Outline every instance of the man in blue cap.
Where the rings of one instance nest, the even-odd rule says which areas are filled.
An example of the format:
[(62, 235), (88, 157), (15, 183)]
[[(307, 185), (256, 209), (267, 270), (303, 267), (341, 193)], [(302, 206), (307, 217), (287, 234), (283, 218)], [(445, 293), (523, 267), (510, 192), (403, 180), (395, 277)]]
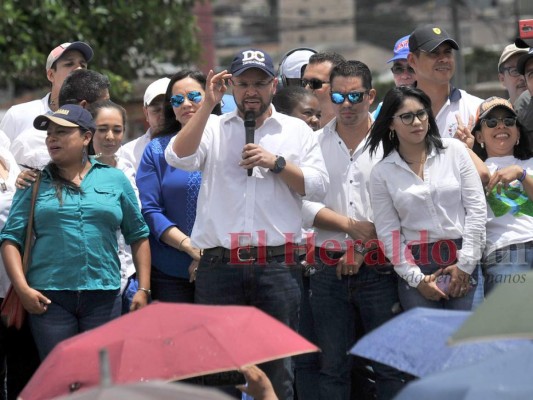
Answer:
[[(393, 57), (386, 63), (393, 63), (391, 70), (396, 87), (401, 86), (411, 86), (415, 83), (416, 77), (415, 72), (412, 67), (408, 64), (407, 59), (409, 52), (409, 34), (397, 40), (393, 50)], [(383, 103), (381, 101), (376, 108), (372, 115), (373, 119), (376, 119)]]
[[(278, 82), (271, 57), (261, 49), (246, 49), (236, 54), (229, 71), (208, 74), (204, 102), (179, 133), (170, 142), (165, 152), (166, 159), (170, 166), (188, 170), (202, 170), (202, 183), (198, 197), (196, 218), (191, 236), (192, 245), (204, 250), (197, 269), (195, 293), (195, 302), (203, 304), (253, 305), (293, 328), (297, 329), (302, 271), (298, 262), (297, 245), (301, 240), (302, 224), (302, 198), (321, 201), (327, 191), (329, 181), (323, 157), (316, 136), (304, 121), (277, 112), (271, 103)], [(293, 375), (290, 358), (262, 364), (262, 368), (272, 382), (279, 399), (293, 399)], [(210, 112), (226, 92), (228, 83), (232, 86), (236, 109), (219, 117)], [(247, 143), (245, 125), (254, 129), (253, 141)]]

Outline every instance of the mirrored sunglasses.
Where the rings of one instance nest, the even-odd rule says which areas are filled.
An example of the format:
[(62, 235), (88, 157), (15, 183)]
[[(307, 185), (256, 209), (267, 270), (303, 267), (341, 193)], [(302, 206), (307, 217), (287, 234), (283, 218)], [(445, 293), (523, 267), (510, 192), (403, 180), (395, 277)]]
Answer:
[(363, 99), (365, 94), (369, 92), (365, 91), (361, 92), (355, 91), (347, 93), (335, 92), (331, 92), (330, 95), (331, 101), (335, 104), (343, 104), (346, 99), (352, 104), (356, 104), (362, 102)]
[[(197, 104), (202, 101), (202, 96), (201, 92), (197, 91), (191, 91), (186, 94), (186, 96), (188, 100)], [(185, 96), (184, 96), (180, 94), (176, 94), (178, 95), (174, 95), (170, 98), (170, 102), (173, 107), (179, 107), (183, 104), (185, 100)]]
[(517, 117), (507, 117), (503, 118), (490, 118), (482, 119), (482, 122), (484, 122), (488, 128), (495, 128), (498, 124), (498, 122), (503, 122), (503, 123), (506, 127), (510, 127), (515, 126), (517, 119)]

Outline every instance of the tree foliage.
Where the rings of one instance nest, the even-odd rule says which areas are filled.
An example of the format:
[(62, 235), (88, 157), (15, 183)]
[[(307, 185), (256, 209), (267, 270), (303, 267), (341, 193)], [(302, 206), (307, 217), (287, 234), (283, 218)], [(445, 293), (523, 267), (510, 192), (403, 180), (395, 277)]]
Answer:
[(198, 57), (200, 48), (197, 38), (197, 23), (191, 11), (195, 0), (144, 0), (140, 1), (120, 0), (1, 0), (0, 5), (2, 20), (0, 27), (0, 53), (2, 60), (0, 71), (0, 84), (13, 83), (16, 88), (27, 87), (41, 87), (47, 84), (45, 73), (45, 63), (50, 50), (61, 43), (79, 40), (89, 43), (95, 52), (90, 68), (108, 75), (112, 82), (112, 95), (122, 99), (131, 88), (130, 82), (138, 76), (137, 71), (141, 68), (153, 67), (155, 62), (170, 62), (178, 65), (194, 63)]

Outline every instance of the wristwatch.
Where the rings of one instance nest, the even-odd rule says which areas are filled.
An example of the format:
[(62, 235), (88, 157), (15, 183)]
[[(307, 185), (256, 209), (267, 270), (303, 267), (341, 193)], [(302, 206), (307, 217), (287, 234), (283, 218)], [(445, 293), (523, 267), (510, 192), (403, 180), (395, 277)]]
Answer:
[(282, 172), (286, 165), (286, 162), (283, 156), (276, 156), (276, 158), (273, 169), (270, 169), (270, 171), (276, 174)]
[(365, 247), (362, 243), (354, 243), (354, 251), (359, 254), (363, 256), (367, 253), (367, 249)]

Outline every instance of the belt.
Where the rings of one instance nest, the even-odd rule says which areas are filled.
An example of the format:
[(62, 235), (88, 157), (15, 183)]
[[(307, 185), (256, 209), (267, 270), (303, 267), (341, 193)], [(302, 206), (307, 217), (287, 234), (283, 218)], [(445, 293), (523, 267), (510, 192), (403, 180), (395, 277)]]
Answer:
[(298, 248), (297, 245), (292, 243), (278, 246), (270, 246), (254, 247), (248, 246), (229, 249), (222, 247), (216, 247), (203, 250), (203, 255), (212, 256), (224, 259), (228, 259), (232, 261), (247, 262), (255, 260), (262, 260), (274, 257), (285, 255), (291, 247), (295, 252)]
[(345, 253), (345, 251), (335, 251), (325, 250), (324, 248), (316, 247), (315, 248), (315, 258), (320, 258), (321, 255), (324, 255), (330, 259), (336, 260), (341, 258)]

